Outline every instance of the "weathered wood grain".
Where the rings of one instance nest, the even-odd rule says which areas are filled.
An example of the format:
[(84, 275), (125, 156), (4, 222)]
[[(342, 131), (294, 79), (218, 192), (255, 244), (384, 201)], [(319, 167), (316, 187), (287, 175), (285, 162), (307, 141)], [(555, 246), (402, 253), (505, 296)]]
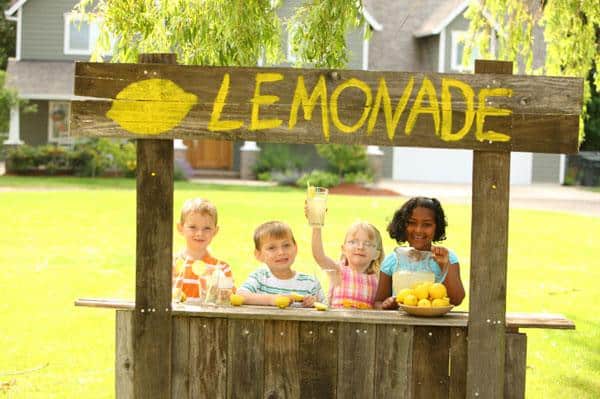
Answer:
[(299, 355), (300, 359), (299, 366), (301, 371), (300, 376), (300, 397), (304, 399), (323, 398), (337, 398), (338, 344), (338, 327), (337, 323), (325, 322), (302, 322), (300, 325), (300, 342)]
[(367, 324), (350, 324), (345, 323), (339, 324), (338, 341), (338, 361), (337, 394), (337, 398), (348, 398), (365, 399), (374, 398), (374, 383), (375, 357), (376, 349), (375, 347), (377, 332), (376, 326)]
[(450, 342), (449, 355), (450, 359), (449, 372), (449, 392), (448, 399), (464, 399), (466, 395), (467, 354), (467, 330), (464, 328), (450, 328)]
[(447, 398), (449, 393), (449, 378), (448, 373), (450, 338), (450, 329), (445, 327), (414, 327), (412, 366), (412, 380), (411, 384), (412, 392), (412, 398)]
[[(581, 111), (583, 83), (581, 79), (567, 78), (504, 76), (500, 74), (480, 75), (423, 74), (419, 73), (315, 70), (288, 68), (231, 68), (155, 65), (78, 63), (76, 68), (75, 89), (77, 95), (100, 97), (103, 101), (75, 101), (72, 106), (71, 132), (75, 135), (176, 138), (198, 139), (203, 138), (298, 143), (331, 143), (460, 148), (497, 151), (577, 152), (579, 115)], [(172, 81), (186, 91), (197, 96), (197, 103), (178, 126), (157, 136), (128, 133), (116, 122), (105, 116), (117, 94), (132, 83), (154, 78)], [(464, 137), (457, 141), (441, 140), (440, 130), (444, 120), (451, 118), (447, 123), (454, 134), (462, 128), (468, 111), (484, 113), (484, 108), (498, 108), (510, 110), (511, 114), (506, 116), (485, 116), (482, 131), (492, 130), (511, 136), (509, 142), (491, 141), (476, 137), (476, 116)], [(380, 79), (386, 80), (393, 113), (406, 87), (412, 88), (396, 126), (386, 127), (383, 108), (375, 106)], [(281, 74), (282, 80), (262, 83), (257, 92), (263, 96), (275, 96), (256, 108), (256, 121), (276, 119), (282, 121), (279, 126), (256, 130), (251, 125), (256, 76), (260, 73)], [(315, 108), (308, 120), (302, 105), (296, 108), (292, 106), (299, 76), (304, 79), (308, 97), (322, 75), (323, 79), (324, 107), (319, 97), (309, 104)], [(230, 75), (230, 86), (226, 97), (217, 103), (223, 106), (220, 121), (240, 121), (234, 130), (216, 131), (208, 126), (225, 73)], [(473, 89), (472, 101), (466, 101), (461, 90), (452, 87), (442, 99), (442, 81), (459, 81)], [(512, 90), (511, 96), (490, 96), (480, 102), (481, 89), (508, 88)], [(363, 90), (352, 86), (343, 90), (335, 102), (332, 97), (338, 87), (350, 79), (364, 82)], [(425, 94), (423, 102), (416, 96), (424, 81), (430, 81), (435, 101)], [(413, 129), (407, 128), (409, 116), (417, 103), (422, 104)], [(144, 123), (160, 123), (158, 116), (154, 115)], [(180, 101), (174, 98), (160, 100), (164, 104)], [(296, 125), (290, 127), (292, 117), (297, 117)], [(373, 116), (372, 129), (367, 130)], [(325, 125), (331, 132), (327, 138)], [(153, 102), (144, 100), (144, 107)], [(140, 121), (146, 120), (143, 112)], [(372, 102), (366, 102), (369, 95)]]
[(506, 333), (506, 364), (504, 386), (504, 398), (509, 399), (525, 399), (527, 344), (527, 335), (519, 333)]
[(132, 312), (120, 310), (116, 312), (116, 331), (115, 354), (115, 395), (116, 399), (134, 399), (134, 377), (133, 373), (134, 369), (133, 334), (132, 327)]
[(182, 316), (172, 317), (172, 364), (171, 375), (172, 373), (171, 386), (172, 398), (180, 398), (185, 399), (190, 398), (190, 382), (191, 366), (190, 359), (191, 355), (190, 326), (194, 319)]
[(190, 383), (189, 398), (227, 398), (227, 362), (228, 340), (228, 320), (218, 318), (190, 318), (190, 346), (187, 350), (190, 354)]
[[(134, 314), (134, 352), (135, 360), (134, 381), (136, 398), (159, 399), (169, 398), (171, 394), (171, 321), (171, 283), (173, 204), (173, 143), (169, 140), (137, 140), (137, 212), (136, 245), (136, 306)], [(150, 61), (157, 62), (162, 58), (158, 56), (140, 56), (140, 62)], [(173, 57), (166, 55), (163, 61), (173, 63)]]
[[(469, 308), (470, 312), (468, 330), (469, 337), (468, 348), (467, 397), (481, 397), (498, 398), (503, 397), (503, 388), (505, 364), (506, 298), (508, 235), (510, 172), (510, 153), (474, 151), (473, 160), (471, 254), (470, 287)], [(502, 72), (507, 72), (507, 66), (500, 62), (478, 62), (475, 67), (476, 73), (496, 71), (496, 68), (504, 68)]]
[(264, 374), (265, 376), (263, 397), (270, 399), (295, 399), (300, 398), (300, 390), (301, 376), (306, 370), (300, 366), (300, 356), (299, 352), (300, 346), (300, 327), (299, 322), (291, 321), (269, 321), (265, 323), (265, 333)]
[(264, 321), (260, 320), (229, 320), (228, 335), (227, 373), (227, 399), (233, 399), (258, 398), (262, 397), (264, 390)]
[(413, 346), (413, 341), (414, 327), (399, 325), (378, 325), (377, 330), (375, 366), (375, 375), (374, 398), (409, 398), (412, 392), (411, 385)]

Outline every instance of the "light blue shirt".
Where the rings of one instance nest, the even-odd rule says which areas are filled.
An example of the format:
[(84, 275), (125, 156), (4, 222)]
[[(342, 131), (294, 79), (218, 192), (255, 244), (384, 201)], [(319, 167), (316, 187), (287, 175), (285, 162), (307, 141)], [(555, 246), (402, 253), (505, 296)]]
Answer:
[[(430, 257), (420, 261), (410, 261), (404, 256), (399, 256), (394, 250), (386, 256), (381, 266), (380, 271), (391, 277), (396, 271), (401, 270), (420, 271), (433, 272), (435, 276), (435, 283), (442, 283), (445, 279), (447, 273), (442, 273), (440, 266)], [(448, 250), (449, 254), (449, 261), (450, 265), (457, 264), (459, 261), (456, 255), (452, 250)]]

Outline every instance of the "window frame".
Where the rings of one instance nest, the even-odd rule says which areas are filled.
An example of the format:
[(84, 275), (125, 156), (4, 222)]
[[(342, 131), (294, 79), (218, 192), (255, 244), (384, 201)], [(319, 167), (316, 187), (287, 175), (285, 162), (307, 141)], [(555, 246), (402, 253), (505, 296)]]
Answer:
[(70, 31), (71, 23), (81, 23), (83, 19), (81, 15), (68, 12), (63, 14), (64, 26), (64, 32), (63, 37), (64, 41), (63, 46), (63, 51), (65, 55), (91, 55), (93, 50), (93, 46), (97, 40), (99, 35), (99, 31), (98, 24), (94, 21), (88, 24), (89, 29), (88, 44), (87, 49), (71, 49), (71, 38)]
[(450, 67), (451, 71), (460, 72), (474, 72), (474, 60), (478, 58), (479, 53), (478, 48), (474, 48), (471, 55), (471, 62), (467, 65), (463, 65), (463, 63), (458, 60), (459, 53), (458, 50), (459, 43), (463, 45), (463, 51), (460, 53), (461, 59), (464, 57), (464, 45), (465, 47), (464, 39), (469, 32), (465, 30), (451, 30), (451, 46)]
[[(60, 100), (48, 100), (48, 143), (65, 144), (70, 144), (75, 140), (70, 134), (70, 125), (71, 103), (70, 101)], [(55, 122), (52, 116), (53, 111), (54, 113), (54, 108), (61, 104), (66, 104), (66, 113), (65, 117), (66, 125), (66, 136), (55, 136), (54, 133)]]

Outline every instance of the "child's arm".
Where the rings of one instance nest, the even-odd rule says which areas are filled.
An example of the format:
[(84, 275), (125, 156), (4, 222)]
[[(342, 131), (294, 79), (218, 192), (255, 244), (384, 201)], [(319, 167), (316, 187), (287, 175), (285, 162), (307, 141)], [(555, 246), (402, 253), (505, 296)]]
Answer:
[(312, 253), (314, 258), (317, 263), (323, 270), (340, 272), (340, 268), (339, 264), (325, 254), (322, 241), (321, 228), (319, 227), (312, 227)]
[(465, 291), (460, 276), (459, 263), (450, 264), (449, 257), (449, 253), (446, 248), (438, 246), (432, 246), (432, 251), (433, 257), (440, 267), (443, 273), (447, 273), (443, 283), (446, 287), (448, 296), (450, 300), (450, 303), (456, 306), (460, 305), (465, 296)]
[(397, 309), (398, 305), (395, 299), (392, 295), (392, 277), (383, 272), (379, 272), (379, 280), (376, 294), (375, 298), (374, 309)]
[(275, 306), (275, 300), (279, 295), (270, 294), (266, 294), (252, 293), (244, 289), (239, 289), (238, 294), (244, 297), (244, 303), (247, 304), (252, 305)]

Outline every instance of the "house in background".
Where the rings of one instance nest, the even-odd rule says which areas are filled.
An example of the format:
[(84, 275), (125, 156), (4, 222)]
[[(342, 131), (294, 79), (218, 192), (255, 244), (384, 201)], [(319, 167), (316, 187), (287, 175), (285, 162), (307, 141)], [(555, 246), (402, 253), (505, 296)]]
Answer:
[[(460, 0), (421, 0), (417, 2), (406, 0), (365, 0), (365, 4), (374, 16), (386, 29), (374, 32), (370, 42), (369, 70), (380, 70), (451, 73), (472, 73), (474, 56), (466, 69), (462, 62), (464, 45), (461, 41), (468, 30), (469, 22), (464, 15), (470, 1)], [(397, 180), (428, 182), (471, 183), (472, 163), (472, 150), (437, 149), (401, 147), (385, 147), (383, 176)], [(563, 183), (566, 155), (511, 152), (511, 184), (546, 183)], [(542, 29), (537, 29), (534, 33), (534, 68), (541, 66), (545, 55)]]
[[(78, 0), (13, 0), (5, 11), (6, 17), (17, 22), (17, 47), (15, 59), (10, 59), (7, 70), (7, 86), (15, 88), (21, 97), (37, 105), (37, 113), (20, 114), (17, 107), (12, 109), (9, 136), (5, 144), (16, 145), (24, 143), (35, 145), (50, 143), (71, 144), (74, 140), (69, 136), (68, 123), (73, 90), (74, 62), (88, 60), (97, 35), (97, 27), (77, 20), (70, 12)], [(463, 16), (469, 2), (464, 0), (365, 0), (367, 26), (350, 33), (347, 40), (350, 51), (348, 69), (360, 69), (423, 72), (470, 73), (472, 68), (462, 66), (463, 46), (460, 39), (466, 34), (469, 22)], [(368, 152), (372, 159), (383, 158), (382, 176), (387, 178), (433, 182), (471, 182), (472, 151), (401, 147), (369, 147)], [(233, 142), (214, 140), (195, 140), (177, 144), (190, 165), (197, 170), (232, 177), (248, 177), (259, 150), (255, 142)], [(511, 153), (511, 183), (522, 184), (544, 182), (561, 183), (564, 175), (565, 156), (552, 154)], [(313, 145), (295, 145), (294, 152), (307, 155), (311, 164), (320, 164)], [(278, 12), (282, 18), (291, 16), (295, 8), (304, 2), (300, 0), (289, 0), (283, 2)], [(290, 66), (295, 60), (286, 36), (281, 43), (288, 59), (280, 66)], [(538, 45), (535, 60), (539, 65), (544, 56), (543, 46)], [(364, 29), (372, 29), (371, 41), (364, 40)], [(539, 31), (534, 36), (541, 38), (543, 33)]]
[[(9, 136), (6, 145), (40, 145), (51, 143), (66, 145), (72, 144), (74, 140), (69, 134), (70, 101), (75, 100), (73, 92), (74, 61), (88, 61), (98, 35), (98, 28), (80, 20), (70, 12), (79, 0), (13, 0), (5, 11), (6, 18), (16, 21), (17, 27), (16, 57), (8, 61), (6, 86), (17, 90), (19, 97), (37, 106), (37, 113), (20, 114), (18, 107), (14, 107), (11, 111)], [(248, 177), (251, 173), (251, 168), (260, 148), (253, 142), (235, 142), (207, 139), (181, 142), (176, 139), (176, 149), (185, 150), (185, 158), (192, 168), (214, 174), (232, 177)], [(368, 42), (364, 38), (364, 29), (380, 30), (381, 26), (368, 14), (364, 13), (369, 25), (351, 32), (347, 39), (350, 52), (349, 69), (366, 69), (368, 56)], [(282, 18), (290, 17), (303, 0), (284, 1), (278, 12)], [(297, 145), (293, 150), (307, 155), (312, 163), (318, 163), (319, 159), (313, 145)], [(282, 37), (282, 46), (287, 58), (280, 66), (290, 66), (296, 61), (287, 37)], [(370, 151), (376, 154), (382, 153), (375, 147), (371, 147)]]

